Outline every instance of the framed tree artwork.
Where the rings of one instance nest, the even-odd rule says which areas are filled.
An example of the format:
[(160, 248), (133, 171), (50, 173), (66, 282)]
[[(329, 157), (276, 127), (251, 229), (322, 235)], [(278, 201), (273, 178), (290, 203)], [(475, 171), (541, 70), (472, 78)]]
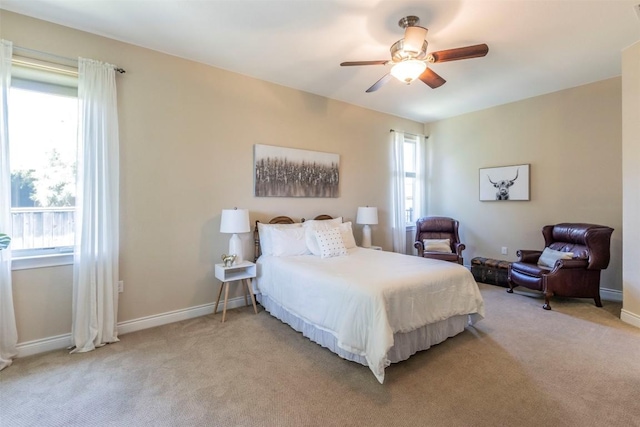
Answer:
[(330, 153), (255, 144), (254, 149), (254, 196), (259, 197), (315, 197), (336, 198), (339, 194), (339, 155)]

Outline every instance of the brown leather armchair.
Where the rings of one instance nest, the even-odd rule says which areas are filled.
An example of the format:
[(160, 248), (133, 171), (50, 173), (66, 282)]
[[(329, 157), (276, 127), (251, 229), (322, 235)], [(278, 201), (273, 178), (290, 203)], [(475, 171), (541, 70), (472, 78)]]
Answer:
[(570, 259), (558, 259), (551, 268), (538, 265), (542, 251), (528, 250), (520, 250), (516, 253), (520, 259), (509, 266), (508, 275), (509, 293), (513, 293), (513, 287), (522, 286), (535, 290), (543, 292), (545, 296), (544, 309), (550, 310), (549, 299), (554, 295), (581, 298), (594, 298), (597, 307), (602, 307), (599, 291), (601, 270), (607, 269), (610, 259), (610, 240), (613, 229), (607, 226), (579, 223), (563, 223), (561, 224), (544, 226), (542, 232), (545, 242), (545, 247), (562, 252), (572, 252), (574, 256)]
[[(416, 234), (414, 246), (418, 251), (418, 255), (423, 257), (455, 262), (463, 265), (462, 251), (467, 247), (461, 242), (458, 234), (459, 224), (457, 220), (446, 217), (423, 217), (417, 220), (416, 227)], [(449, 239), (451, 252), (442, 252), (425, 250), (423, 242), (426, 239)]]

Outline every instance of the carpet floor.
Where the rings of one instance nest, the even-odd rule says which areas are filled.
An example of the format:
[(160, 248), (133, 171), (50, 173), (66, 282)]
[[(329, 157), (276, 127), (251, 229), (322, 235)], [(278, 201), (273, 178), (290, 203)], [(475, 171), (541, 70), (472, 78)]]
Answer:
[(342, 359), (314, 343), (262, 310), (256, 316), (251, 307), (231, 310), (222, 324), (219, 313), (120, 336), (121, 341), (88, 353), (70, 355), (64, 350), (17, 359), (12, 366), (0, 372), (0, 426), (623, 426), (640, 426), (640, 330), (619, 320), (621, 304), (604, 301), (604, 308), (596, 308), (592, 300), (554, 298), (551, 311), (542, 310), (542, 295), (523, 291), (508, 295), (502, 287), (479, 284), (486, 306), (486, 318), (455, 337), (388, 368), (384, 385), (379, 384), (368, 368)]

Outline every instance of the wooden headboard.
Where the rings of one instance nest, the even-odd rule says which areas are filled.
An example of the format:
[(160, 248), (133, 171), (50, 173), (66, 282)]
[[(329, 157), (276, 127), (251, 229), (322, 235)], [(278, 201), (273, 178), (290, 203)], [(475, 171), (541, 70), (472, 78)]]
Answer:
[[(334, 218), (330, 215), (322, 214), (315, 217), (314, 220), (329, 220)], [(303, 217), (302, 222), (306, 221), (305, 220)]]
[[(255, 224), (254, 235), (254, 254), (255, 258), (254, 261), (257, 260), (261, 253), (260, 246), (260, 239), (258, 230), (258, 226), (259, 220), (257, 220)], [(294, 224), (295, 222), (293, 219), (287, 216), (278, 216), (271, 219), (267, 224)], [(333, 219), (333, 217), (326, 214), (322, 214), (315, 217), (314, 220), (326, 220)], [(305, 221), (304, 217), (301, 222)]]

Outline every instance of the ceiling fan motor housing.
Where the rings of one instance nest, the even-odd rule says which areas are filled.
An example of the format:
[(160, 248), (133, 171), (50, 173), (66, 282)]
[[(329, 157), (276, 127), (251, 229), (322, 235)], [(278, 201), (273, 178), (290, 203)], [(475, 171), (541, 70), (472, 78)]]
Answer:
[(411, 15), (401, 18), (398, 23), (399, 26), (404, 29), (411, 26), (416, 26), (418, 25), (420, 21), (419, 17)]
[(396, 63), (411, 59), (415, 59), (419, 60), (425, 58), (428, 45), (426, 38), (428, 29), (418, 26), (420, 19), (416, 16), (410, 15), (399, 20), (398, 25), (405, 30), (404, 38), (393, 44), (390, 49), (392, 61)]
[(394, 62), (401, 62), (405, 60), (412, 59), (416, 59), (420, 60), (425, 58), (427, 56), (426, 52), (428, 47), (428, 43), (425, 39), (419, 52), (412, 52), (405, 49), (405, 39), (401, 39), (392, 45), (390, 49), (392, 60)]

